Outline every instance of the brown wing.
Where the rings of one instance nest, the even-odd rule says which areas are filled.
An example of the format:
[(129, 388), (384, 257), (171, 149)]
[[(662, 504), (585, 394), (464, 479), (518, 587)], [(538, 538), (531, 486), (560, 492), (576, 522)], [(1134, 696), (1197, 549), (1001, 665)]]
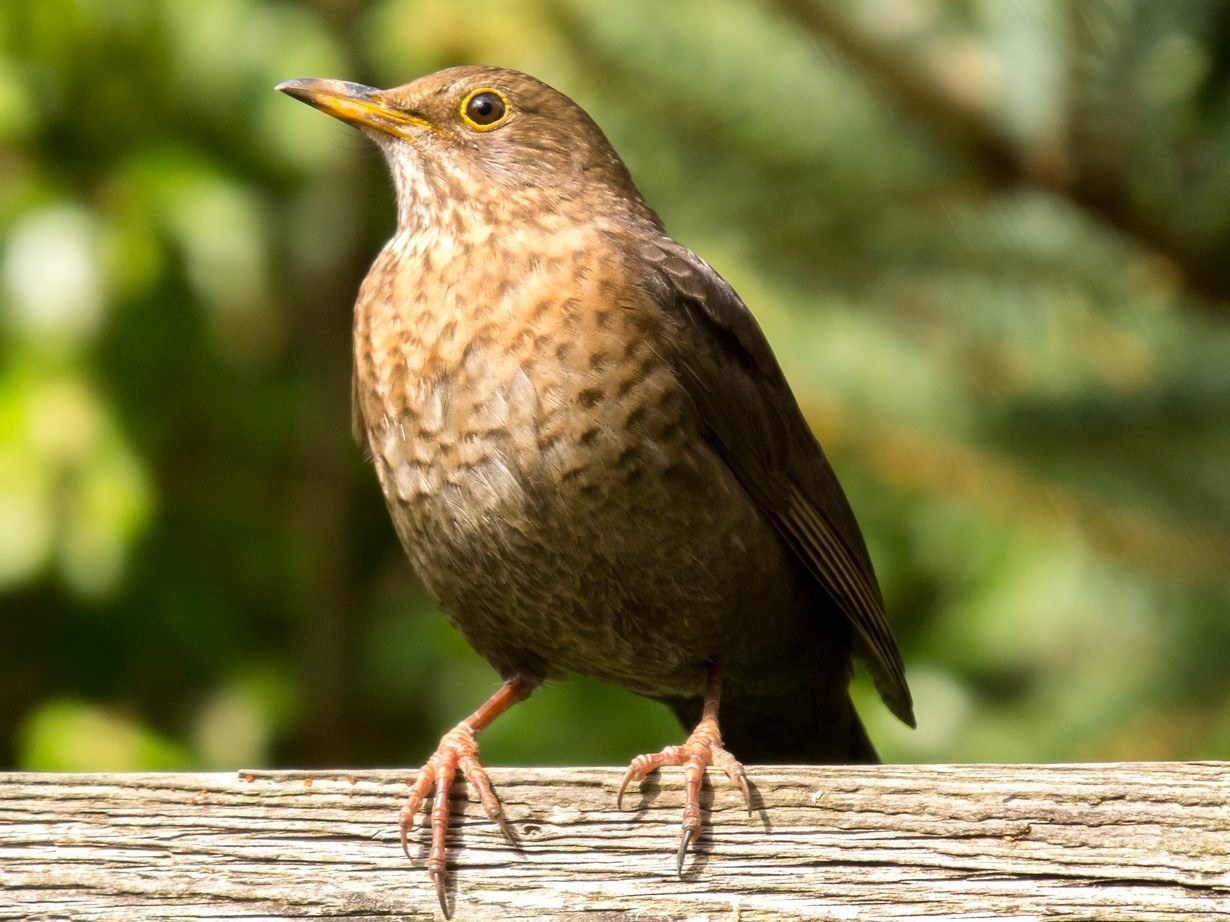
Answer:
[(684, 339), (677, 358), (682, 378), (699, 411), (709, 438), (741, 483), (853, 626), (861, 655), (867, 662), (878, 690), (891, 712), (913, 727), (912, 702), (899, 652), (886, 619), (882, 598), (861, 532), (835, 475), (809, 427), (757, 322), (732, 288), (705, 262), (667, 237), (653, 243), (634, 244), (641, 265), (647, 268), (646, 286), (655, 299), (678, 319)]

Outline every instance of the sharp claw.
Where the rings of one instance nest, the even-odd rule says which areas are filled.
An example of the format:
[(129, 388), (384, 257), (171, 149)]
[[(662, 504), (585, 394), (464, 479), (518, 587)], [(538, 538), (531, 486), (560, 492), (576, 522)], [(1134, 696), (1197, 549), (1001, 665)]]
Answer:
[(400, 843), (403, 851), (408, 860), (413, 860), (410, 855), (408, 848), (408, 835), (407, 830), (404, 825), (400, 827)]
[(622, 810), (622, 801), (633, 774), (632, 770), (630, 769), (623, 778), (617, 795), (617, 810)]
[(511, 828), (505, 817), (502, 814), (494, 818), (496, 822), (507, 841), (515, 847), (519, 845), (518, 841), (515, 837)]
[(748, 817), (750, 820), (753, 816), (753, 810), (748, 782), (745, 775), (741, 775), (738, 780), (739, 785), (747, 808)]
[(445, 872), (437, 870), (432, 870), (429, 873), (434, 883), (440, 907), (446, 921), (451, 918), (446, 897), (445, 876)]
[(677, 876), (682, 876), (683, 864), (688, 847), (694, 836), (694, 830), (688, 828), (683, 831), (680, 844), (677, 855)]

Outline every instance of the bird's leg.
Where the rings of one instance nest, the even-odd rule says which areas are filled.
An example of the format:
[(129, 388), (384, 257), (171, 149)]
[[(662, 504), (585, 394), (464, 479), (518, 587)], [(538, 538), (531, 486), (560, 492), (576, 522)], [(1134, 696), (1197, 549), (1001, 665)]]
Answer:
[(621, 783), (617, 798), (617, 809), (621, 808), (623, 795), (631, 781), (639, 782), (662, 766), (683, 766), (685, 770), (685, 802), (682, 819), (682, 835), (677, 857), (677, 873), (681, 875), (684, 857), (691, 842), (700, 835), (701, 826), (700, 791), (707, 766), (712, 765), (721, 769), (740, 789), (751, 816), (751, 800), (745, 768), (723, 747), (718, 720), (721, 679), (720, 665), (711, 664), (708, 669), (702, 718), (683, 745), (666, 747), (661, 752), (641, 755), (633, 759)]
[(458, 767), (469, 783), (476, 789), (485, 812), (500, 828), (509, 841), (515, 843), (501, 806), (480, 760), (476, 735), (511, 706), (529, 696), (536, 683), (515, 675), (471, 715), (442, 736), (434, 753), (419, 771), (400, 817), (400, 838), (403, 849), (410, 858), (407, 841), (409, 832), (416, 827), (418, 809), (434, 786), (435, 794), (430, 810), (432, 837), (427, 864), (429, 874), (434, 883), (441, 908), (446, 920), (449, 916), (445, 892), (446, 868), (446, 837), (450, 814), (448, 797)]

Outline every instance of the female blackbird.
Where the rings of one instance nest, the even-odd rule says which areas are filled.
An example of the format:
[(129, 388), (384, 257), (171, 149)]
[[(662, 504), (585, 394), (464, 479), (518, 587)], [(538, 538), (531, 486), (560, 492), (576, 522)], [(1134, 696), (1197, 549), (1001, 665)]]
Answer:
[(488, 814), (508, 830), (478, 755), (475, 734), (547, 678), (582, 673), (666, 703), (693, 732), (684, 744), (632, 760), (623, 787), (664, 765), (683, 765), (687, 782), (678, 868), (700, 827), (699, 787), (707, 764), (719, 766), (748, 794), (744, 770), (736, 759), (790, 762), (869, 762), (877, 758), (848, 696), (853, 654), (862, 655), (888, 708), (913, 726), (910, 694), (867, 550), (849, 505), (754, 318), (730, 286), (700, 258), (668, 236), (596, 123), (569, 98), (527, 75), (504, 69), (471, 66), (448, 69), (388, 91), (331, 80), (293, 80), (277, 88), (363, 130), (385, 153), (396, 187), (399, 225), (363, 282), (355, 307), (353, 408), (356, 436), (371, 454), (398, 535), (424, 584), (451, 622), (507, 682), (476, 713), (447, 733), (419, 774), (401, 818), (403, 847), (422, 801), (435, 789), (428, 868), (443, 910), (449, 787), (458, 768), (477, 790)]

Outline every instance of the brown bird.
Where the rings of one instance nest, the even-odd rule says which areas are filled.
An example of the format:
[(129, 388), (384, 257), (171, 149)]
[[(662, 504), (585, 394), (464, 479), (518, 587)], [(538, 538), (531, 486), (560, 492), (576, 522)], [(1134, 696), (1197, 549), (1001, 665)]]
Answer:
[(449, 788), (458, 769), (476, 789), (490, 818), (509, 831), (479, 757), (475, 734), (546, 679), (581, 673), (666, 703), (693, 732), (682, 745), (633, 759), (620, 791), (664, 765), (685, 766), (686, 790), (678, 868), (701, 825), (699, 792), (706, 765), (719, 766), (749, 796), (741, 759), (771, 762), (872, 762), (877, 757), (848, 696), (854, 654), (863, 657), (888, 708), (913, 726), (911, 696), (857, 520), (755, 320), (733, 289), (704, 261), (668, 236), (599, 127), (570, 98), (526, 75), (497, 67), (450, 68), (389, 91), (333, 80), (292, 80), (277, 89), (358, 127), (381, 147), (393, 175), (399, 225), (362, 284), (355, 307), (353, 410), (356, 436), (371, 454), (397, 532), (420, 577), (451, 623), (506, 681), (500, 691), (445, 736), (419, 773), (401, 818), (403, 847), (421, 804), (434, 790), (428, 867), (444, 911)]

